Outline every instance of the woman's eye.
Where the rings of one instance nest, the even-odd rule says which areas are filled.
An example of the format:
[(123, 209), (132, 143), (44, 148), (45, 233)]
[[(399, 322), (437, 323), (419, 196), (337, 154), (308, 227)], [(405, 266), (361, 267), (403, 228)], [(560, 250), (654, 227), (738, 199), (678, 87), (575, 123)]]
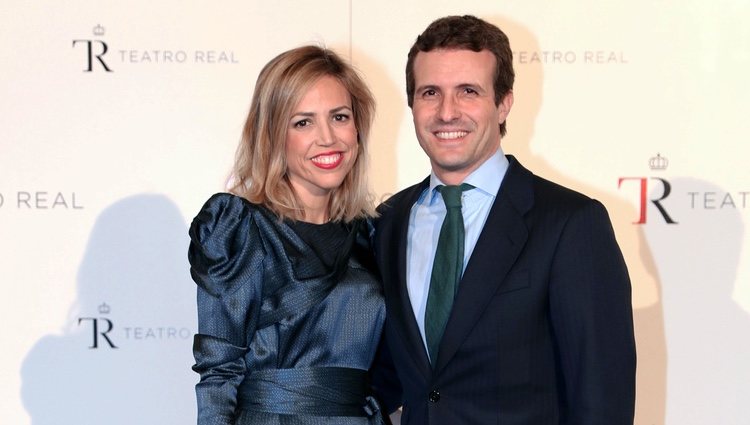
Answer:
[(334, 121), (345, 121), (349, 119), (349, 115), (345, 114), (335, 114), (333, 117)]
[(294, 127), (296, 128), (300, 128), (308, 126), (310, 123), (308, 119), (303, 119), (305, 120), (301, 120), (294, 123)]

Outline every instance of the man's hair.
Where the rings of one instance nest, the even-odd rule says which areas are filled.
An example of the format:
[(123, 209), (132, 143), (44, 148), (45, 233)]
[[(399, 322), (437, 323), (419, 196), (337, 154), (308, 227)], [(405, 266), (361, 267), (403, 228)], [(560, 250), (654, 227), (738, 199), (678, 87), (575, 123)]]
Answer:
[(303, 46), (282, 53), (270, 61), (261, 71), (258, 78), (234, 163), (230, 191), (254, 203), (265, 206), (282, 218), (298, 220), (304, 219), (304, 210), (297, 197), (287, 175), (286, 138), (290, 120), (297, 105), (312, 86), (321, 78), (327, 76), (335, 78), (345, 87), (351, 98), (353, 116), (358, 135), (358, 146), (354, 165), (339, 187), (333, 190), (329, 205), (330, 219), (347, 221), (374, 215), (374, 205), (367, 181), (367, 147), (370, 130), (374, 116), (375, 101), (367, 86), (355, 70), (331, 50), (315, 46)]
[[(417, 39), (408, 54), (406, 69), (406, 89), (409, 108), (413, 107), (415, 85), (414, 62), (418, 52), (427, 52), (438, 49), (470, 50), (476, 52), (487, 50), (493, 54), (496, 60), (496, 64), (493, 87), (495, 104), (499, 105), (500, 101), (513, 89), (514, 75), (512, 63), (513, 58), (508, 38), (498, 27), (483, 20), (470, 15), (444, 17), (433, 21)], [(501, 135), (506, 135), (506, 125), (504, 121), (500, 126)]]

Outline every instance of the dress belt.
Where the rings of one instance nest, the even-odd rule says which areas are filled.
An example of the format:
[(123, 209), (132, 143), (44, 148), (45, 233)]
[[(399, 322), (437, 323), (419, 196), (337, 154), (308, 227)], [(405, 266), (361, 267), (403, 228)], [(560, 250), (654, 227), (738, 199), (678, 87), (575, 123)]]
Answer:
[(301, 414), (317, 416), (352, 416), (371, 417), (379, 414), (379, 406), (374, 398), (368, 396), (367, 372), (359, 369), (336, 367), (316, 367), (311, 368), (272, 369), (253, 371), (243, 381), (238, 390), (239, 408), (252, 411), (281, 414)]

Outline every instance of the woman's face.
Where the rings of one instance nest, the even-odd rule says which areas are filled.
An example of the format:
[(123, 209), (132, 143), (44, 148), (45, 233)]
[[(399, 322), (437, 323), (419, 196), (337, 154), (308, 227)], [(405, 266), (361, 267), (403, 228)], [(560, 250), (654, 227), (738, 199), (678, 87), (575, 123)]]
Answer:
[(287, 127), (286, 144), (287, 175), (297, 195), (305, 206), (318, 205), (320, 201), (327, 202), (331, 192), (340, 185), (355, 163), (358, 151), (357, 135), (350, 95), (344, 86), (334, 77), (324, 76), (309, 88), (295, 108)]

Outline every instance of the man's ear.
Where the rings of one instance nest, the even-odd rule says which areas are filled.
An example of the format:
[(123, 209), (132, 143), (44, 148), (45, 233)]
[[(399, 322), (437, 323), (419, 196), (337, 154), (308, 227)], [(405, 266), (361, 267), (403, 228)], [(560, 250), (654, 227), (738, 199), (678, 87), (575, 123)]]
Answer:
[(512, 107), (514, 100), (513, 92), (511, 89), (501, 100), (498, 106), (498, 124), (502, 124), (506, 119)]

